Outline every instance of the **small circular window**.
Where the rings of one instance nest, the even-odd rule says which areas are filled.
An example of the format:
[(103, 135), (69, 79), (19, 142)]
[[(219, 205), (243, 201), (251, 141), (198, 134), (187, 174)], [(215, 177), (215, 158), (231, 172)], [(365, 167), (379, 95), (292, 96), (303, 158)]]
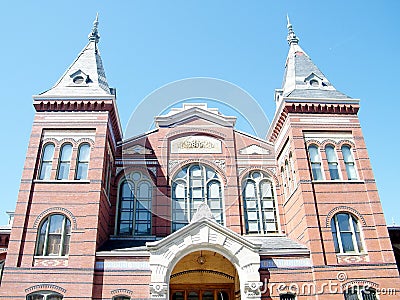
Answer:
[(78, 76), (74, 77), (73, 81), (75, 84), (79, 84), (83, 83), (84, 79), (82, 76)]
[(310, 84), (311, 86), (315, 87), (319, 86), (319, 82), (317, 80), (313, 79), (314, 80), (310, 80)]

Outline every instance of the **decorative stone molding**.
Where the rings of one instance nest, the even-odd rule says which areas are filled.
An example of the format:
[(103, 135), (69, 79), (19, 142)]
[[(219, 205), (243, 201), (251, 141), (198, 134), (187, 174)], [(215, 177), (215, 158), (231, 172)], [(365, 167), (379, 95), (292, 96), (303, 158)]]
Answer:
[(168, 165), (168, 170), (170, 174), (172, 172), (170, 171), (182, 161), (179, 160), (169, 160)]
[(338, 264), (353, 264), (366, 263), (370, 261), (369, 258), (370, 257), (366, 254), (361, 254), (357, 255), (337, 255), (337, 258)]
[[(260, 260), (259, 251), (261, 244), (251, 242), (229, 229), (206, 217), (203, 217), (195, 222), (191, 223), (161, 240), (153, 242), (148, 242), (146, 245), (150, 255), (151, 282), (150, 287), (152, 298), (168, 299), (168, 286), (171, 273), (177, 263), (185, 256), (195, 251), (206, 250), (216, 252), (222, 255), (235, 266), (239, 279), (242, 300), (249, 299), (260, 299), (261, 296), (259, 282), (260, 276), (258, 271), (260, 267)], [(245, 283), (250, 283), (249, 287), (245, 288)]]
[(114, 296), (115, 295), (123, 295), (121, 294), (128, 295), (132, 295), (133, 293), (133, 291), (126, 289), (117, 289), (113, 290), (109, 293), (112, 293), (110, 294)]
[(356, 216), (361, 222), (363, 226), (366, 226), (366, 222), (364, 218), (358, 211), (353, 208), (346, 206), (339, 206), (334, 208), (327, 214), (326, 221), (326, 227), (330, 227), (331, 218), (337, 213), (342, 212), (348, 212)]
[(214, 162), (220, 169), (225, 171), (226, 167), (225, 169), (225, 160), (214, 160)]
[(239, 150), (239, 154), (244, 155), (268, 155), (272, 152), (271, 151), (260, 146), (255, 144), (248, 146)]
[(122, 153), (123, 155), (134, 154), (139, 154), (144, 155), (149, 154), (153, 154), (153, 150), (145, 147), (141, 145), (137, 144), (138, 145), (134, 145), (134, 146), (122, 149)]
[(59, 212), (68, 216), (72, 222), (73, 224), (73, 230), (76, 230), (77, 228), (77, 222), (75, 216), (68, 210), (64, 208), (60, 207), (52, 207), (54, 208), (50, 208), (44, 211), (38, 215), (33, 225), (33, 228), (37, 228), (38, 226), (38, 225), (43, 218), (45, 216), (51, 213), (58, 212)]
[(29, 293), (40, 290), (48, 290), (60, 292), (65, 294), (67, 290), (59, 286), (51, 284), (39, 284), (25, 289), (25, 293), (29, 294)]
[(39, 258), (35, 258), (34, 260), (34, 264), (32, 264), (36, 267), (67, 267), (68, 265), (68, 259), (64, 258), (57, 259)]
[(150, 297), (153, 299), (167, 299), (168, 286), (166, 283), (160, 282), (156, 282), (158, 283), (151, 283), (150, 286)]
[(215, 219), (209, 207), (206, 202), (204, 202), (200, 204), (192, 218), (191, 222), (196, 222), (204, 218), (214, 220), (215, 222)]
[(249, 282), (246, 282), (244, 286), (244, 291), (248, 299), (249, 298), (260, 298), (261, 296), (261, 288), (263, 285), (263, 283), (259, 281), (253, 281)]

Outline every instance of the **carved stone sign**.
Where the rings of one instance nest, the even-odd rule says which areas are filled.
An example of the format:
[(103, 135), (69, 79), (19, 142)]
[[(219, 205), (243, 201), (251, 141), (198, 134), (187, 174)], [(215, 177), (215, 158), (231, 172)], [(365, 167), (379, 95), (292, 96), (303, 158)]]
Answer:
[(187, 136), (178, 138), (171, 141), (171, 153), (222, 153), (222, 143), (220, 140), (207, 136), (202, 136), (197, 135), (193, 136)]

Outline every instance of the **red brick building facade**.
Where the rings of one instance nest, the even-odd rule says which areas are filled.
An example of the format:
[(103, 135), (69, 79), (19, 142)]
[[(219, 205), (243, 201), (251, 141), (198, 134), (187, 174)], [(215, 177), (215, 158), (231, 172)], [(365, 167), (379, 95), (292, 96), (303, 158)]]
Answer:
[(226, 116), (205, 104), (187, 103), (155, 118), (155, 129), (135, 137), (123, 138), (117, 110), (115, 90), (108, 86), (98, 48), (97, 19), (87, 45), (53, 88), (34, 97), (35, 114), (0, 289), (0, 299), (143, 299), (147, 298), (183, 300), (190, 299), (398, 299), (400, 280), (358, 116), (359, 101), (337, 91), (301, 48), (290, 24), (288, 37), (289, 47), (283, 86), (275, 92), (276, 113), (265, 140), (235, 129), (236, 116)]

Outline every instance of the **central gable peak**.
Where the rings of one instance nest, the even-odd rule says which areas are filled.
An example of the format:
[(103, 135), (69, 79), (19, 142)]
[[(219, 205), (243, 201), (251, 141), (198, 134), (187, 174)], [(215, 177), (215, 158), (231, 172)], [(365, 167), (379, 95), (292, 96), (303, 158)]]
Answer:
[(236, 122), (237, 117), (231, 116), (226, 116), (219, 112), (218, 108), (209, 108), (207, 103), (184, 103), (181, 108), (173, 108), (166, 114), (155, 117), (155, 123), (156, 127), (172, 127), (178, 124), (183, 123), (195, 118), (203, 119), (221, 126), (228, 127), (234, 127)]

